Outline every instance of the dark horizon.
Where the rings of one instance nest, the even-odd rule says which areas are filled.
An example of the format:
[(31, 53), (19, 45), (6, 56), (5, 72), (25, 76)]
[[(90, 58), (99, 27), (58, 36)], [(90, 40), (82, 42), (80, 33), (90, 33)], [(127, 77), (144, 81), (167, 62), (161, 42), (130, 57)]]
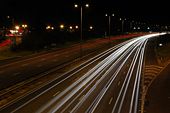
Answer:
[[(59, 2), (50, 0), (46, 1), (35, 1), (31, 0), (27, 1), (16, 0), (18, 1), (10, 0), (2, 0), (1, 3), (0, 11), (1, 15), (0, 17), (1, 19), (9, 15), (10, 16), (14, 18), (18, 22), (26, 22), (30, 23), (35, 24), (38, 22), (42, 21), (42, 23), (55, 23), (64, 22), (71, 23), (75, 22), (79, 23), (79, 15), (80, 17), (79, 11), (81, 10), (74, 8), (74, 3), (79, 3), (79, 0), (63, 0)], [(153, 24), (164, 24), (162, 25), (170, 24), (170, 15), (166, 12), (168, 11), (167, 7), (166, 2), (163, 1), (160, 3), (156, 1), (150, 1), (142, 0), (138, 1), (128, 0), (113, 0), (115, 1), (107, 0), (103, 1), (105, 2), (94, 0), (87, 0), (82, 2), (86, 2), (90, 4), (90, 8), (84, 10), (84, 17), (93, 22), (97, 22), (100, 23), (103, 19), (106, 12), (114, 13), (117, 18), (119, 17), (128, 18), (131, 20), (134, 20), (143, 22), (147, 22)]]

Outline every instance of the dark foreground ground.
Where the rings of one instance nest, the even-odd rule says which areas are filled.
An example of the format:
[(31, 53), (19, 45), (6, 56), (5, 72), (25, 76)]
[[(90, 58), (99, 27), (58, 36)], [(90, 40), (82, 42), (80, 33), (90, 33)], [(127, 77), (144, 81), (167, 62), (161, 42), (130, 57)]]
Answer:
[[(168, 34), (157, 39), (157, 45), (161, 43), (164, 45), (162, 46), (157, 46), (157, 58), (159, 58), (159, 62), (157, 63), (164, 65), (162, 70), (160, 73), (154, 80), (150, 86), (147, 93), (146, 98), (145, 109), (145, 113), (170, 113), (170, 61), (169, 63), (170, 55), (170, 37)], [(167, 63), (167, 66), (164, 66), (166, 65)]]
[(160, 74), (154, 81), (150, 87), (148, 91), (147, 95), (146, 99), (147, 97), (148, 102), (145, 107), (146, 113), (170, 113), (170, 63)]

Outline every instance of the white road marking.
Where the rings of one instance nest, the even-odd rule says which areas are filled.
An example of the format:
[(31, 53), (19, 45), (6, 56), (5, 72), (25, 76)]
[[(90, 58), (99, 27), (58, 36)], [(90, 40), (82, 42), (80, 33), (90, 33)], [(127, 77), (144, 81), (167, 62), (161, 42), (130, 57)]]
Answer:
[(12, 74), (15, 76), (20, 74), (20, 72), (18, 72), (16, 73)]
[(82, 95), (79, 99), (80, 102), (85, 95)]
[(60, 93), (60, 91), (59, 91), (52, 96), (54, 97)]
[(38, 84), (41, 84), (43, 82), (39, 81)]
[(23, 67), (29, 65), (29, 63), (25, 63), (27, 64), (20, 65)]
[(60, 55), (57, 54), (53, 56), (55, 56), (55, 57)]
[(118, 87), (120, 84), (120, 80), (118, 83)]
[(113, 98), (112, 96), (109, 102), (110, 105), (111, 103), (113, 99)]
[(78, 76), (74, 81), (76, 81), (80, 78)]
[(40, 60), (43, 61), (47, 59), (43, 58)]

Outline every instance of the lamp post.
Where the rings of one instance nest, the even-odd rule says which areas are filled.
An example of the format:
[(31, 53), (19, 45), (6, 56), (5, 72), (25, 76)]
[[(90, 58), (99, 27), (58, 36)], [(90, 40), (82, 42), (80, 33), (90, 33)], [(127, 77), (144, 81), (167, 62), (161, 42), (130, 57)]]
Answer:
[(126, 17), (125, 19), (120, 18), (121, 24), (121, 28), (122, 34), (124, 31), (124, 22), (126, 21)]
[(110, 44), (108, 45), (111, 45), (110, 41), (111, 41), (110, 35), (111, 33), (110, 34), (111, 28), (111, 17), (114, 17), (114, 14), (109, 15), (107, 14), (104, 16), (108, 17), (108, 32), (109, 42)]
[[(80, 4), (80, 12), (81, 13), (80, 16), (81, 21), (80, 24), (80, 53), (82, 57), (82, 51), (83, 53), (82, 49), (82, 45), (83, 35), (83, 4)], [(77, 8), (79, 7), (79, 5), (77, 4), (75, 4), (74, 7)], [(88, 9), (89, 5), (90, 4), (85, 4), (85, 8), (86, 6)]]

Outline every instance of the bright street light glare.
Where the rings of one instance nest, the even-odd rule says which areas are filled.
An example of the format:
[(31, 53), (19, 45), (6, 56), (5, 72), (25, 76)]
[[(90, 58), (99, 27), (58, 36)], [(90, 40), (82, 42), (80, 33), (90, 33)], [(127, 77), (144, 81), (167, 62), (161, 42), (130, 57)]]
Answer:
[(46, 29), (50, 29), (52, 27), (48, 25), (46, 28)]
[(87, 7), (89, 7), (89, 4), (84, 5)]
[(61, 23), (60, 28), (63, 29), (64, 27), (63, 23), (62, 25)]
[(68, 28), (73, 29), (73, 27), (71, 26)]
[(105, 16), (108, 16), (108, 14), (105, 14)]
[(25, 24), (23, 24), (22, 27), (24, 28), (29, 27)]
[(76, 4), (73, 6), (76, 8), (79, 6)]
[(75, 26), (76, 29), (78, 29), (78, 26)]
[(93, 26), (90, 26), (91, 31), (93, 28)]
[(15, 29), (19, 30), (19, 26), (15, 26)]
[(161, 42), (159, 45), (160, 47), (164, 45), (162, 44)]

